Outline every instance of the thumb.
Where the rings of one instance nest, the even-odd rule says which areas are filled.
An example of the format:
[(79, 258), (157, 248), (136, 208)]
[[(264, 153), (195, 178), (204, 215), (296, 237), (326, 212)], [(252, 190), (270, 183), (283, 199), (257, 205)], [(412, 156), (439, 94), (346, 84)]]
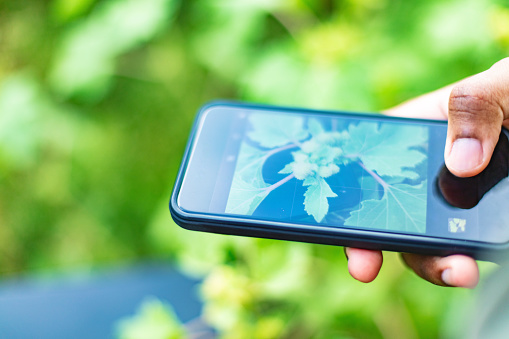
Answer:
[(488, 70), (466, 79), (457, 84), (452, 90), (449, 100), (449, 121), (446, 145), (444, 154), (446, 166), (455, 175), (461, 177), (469, 177), (480, 173), (488, 164), (499, 138), (503, 122), (509, 118), (509, 57), (496, 63)]

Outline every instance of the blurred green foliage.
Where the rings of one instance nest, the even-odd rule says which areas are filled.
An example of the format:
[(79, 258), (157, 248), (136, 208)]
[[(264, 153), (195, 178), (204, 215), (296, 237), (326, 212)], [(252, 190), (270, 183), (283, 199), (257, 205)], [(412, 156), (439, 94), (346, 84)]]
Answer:
[(178, 339), (183, 338), (187, 335), (185, 329), (175, 320), (177, 319), (170, 305), (165, 304), (156, 299), (147, 299), (142, 302), (137, 314), (134, 317), (122, 319), (117, 326), (117, 334), (119, 338), (126, 339), (143, 339), (147, 338), (158, 339)]
[[(0, 271), (2, 275), (70, 267), (86, 267), (158, 257), (176, 260), (185, 271), (204, 276), (205, 317), (225, 338), (254, 338), (454, 337), (464, 322), (472, 296), (469, 291), (443, 289), (424, 282), (403, 267), (395, 254), (388, 254), (379, 278), (368, 286), (350, 279), (341, 250), (335, 247), (194, 233), (179, 229), (171, 220), (166, 205), (196, 109), (210, 99), (227, 98), (293, 106), (364, 111), (377, 111), (488, 68), (509, 53), (509, 4), (503, 1), (447, 0), (410, 1), (342, 0), (187, 0), (7, 0), (0, 2)], [(139, 317), (132, 320), (132, 331), (154, 324), (171, 327), (171, 320), (165, 325), (163, 306), (155, 306), (156, 311), (141, 309)]]

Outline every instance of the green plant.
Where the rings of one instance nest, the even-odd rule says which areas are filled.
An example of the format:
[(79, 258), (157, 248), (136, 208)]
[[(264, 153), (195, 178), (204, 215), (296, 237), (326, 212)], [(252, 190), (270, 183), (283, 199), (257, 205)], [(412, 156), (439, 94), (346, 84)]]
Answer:
[[(25, 272), (100, 265), (158, 257), (176, 261), (186, 271), (204, 277), (205, 314), (221, 335), (235, 337), (368, 337), (435, 337), (442, 333), (453, 337), (457, 324), (466, 322), (458, 310), (464, 310), (471, 296), (467, 291), (450, 291), (424, 283), (403, 267), (395, 255), (387, 255), (381, 276), (368, 287), (350, 279), (341, 250), (333, 247), (193, 233), (179, 229), (170, 219), (166, 204), (196, 109), (209, 99), (228, 98), (294, 106), (363, 111), (377, 111), (484, 70), (509, 53), (508, 7), (500, 1), (372, 1), (364, 0), (296, 1), (207, 0), (187, 1), (153, 0), (50, 0), (8, 0), (0, 2), (0, 223), (0, 272), (5, 276)], [(318, 127), (304, 125), (310, 138), (331, 152), (323, 156), (297, 148), (287, 171), (315, 188), (358, 161), (384, 178), (383, 194), (366, 200), (378, 208), (394, 199), (397, 185), (386, 177), (411, 177), (412, 168), (391, 176), (367, 153), (344, 165), (334, 145), (318, 140)], [(320, 219), (328, 202), (341, 193), (331, 189), (332, 193), (316, 195), (321, 204), (308, 203), (310, 213)], [(411, 151), (404, 140), (401, 151)], [(411, 184), (418, 191), (418, 181)]]

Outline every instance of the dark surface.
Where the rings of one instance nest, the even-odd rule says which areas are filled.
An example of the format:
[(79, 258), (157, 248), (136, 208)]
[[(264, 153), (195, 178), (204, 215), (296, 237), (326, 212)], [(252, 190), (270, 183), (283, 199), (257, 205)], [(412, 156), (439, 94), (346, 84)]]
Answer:
[(197, 289), (199, 281), (186, 277), (168, 265), (150, 264), (111, 270), (103, 270), (93, 274), (67, 274), (49, 278), (24, 278), (7, 280), (0, 283), (0, 338), (112, 338), (115, 333), (115, 324), (124, 317), (134, 315), (145, 298), (152, 296), (172, 305), (180, 320), (185, 323), (201, 315), (201, 303), (198, 297)]
[(454, 207), (465, 209), (469, 209), (474, 207), (480, 202), (484, 195), (501, 181), (509, 175), (509, 141), (506, 135), (507, 131), (504, 130), (500, 135), (499, 140), (495, 148), (488, 166), (480, 173), (472, 177), (457, 177), (449, 171), (444, 164), (439, 174), (437, 183), (440, 191), (445, 201)]

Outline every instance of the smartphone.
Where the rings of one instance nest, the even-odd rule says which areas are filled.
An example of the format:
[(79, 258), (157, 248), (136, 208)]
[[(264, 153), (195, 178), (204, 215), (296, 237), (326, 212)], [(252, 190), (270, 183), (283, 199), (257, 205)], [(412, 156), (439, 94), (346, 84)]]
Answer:
[(491, 260), (509, 249), (509, 144), (507, 131), (503, 130), (491, 162), (483, 173), (471, 178), (457, 178), (446, 169), (443, 157), (448, 122), (391, 117), (375, 114), (323, 111), (234, 103), (215, 102), (201, 108), (196, 119), (170, 201), (171, 214), (176, 223), (187, 229), (216, 233), (355, 247), (360, 248), (437, 255), (464, 254), (480, 259)]

